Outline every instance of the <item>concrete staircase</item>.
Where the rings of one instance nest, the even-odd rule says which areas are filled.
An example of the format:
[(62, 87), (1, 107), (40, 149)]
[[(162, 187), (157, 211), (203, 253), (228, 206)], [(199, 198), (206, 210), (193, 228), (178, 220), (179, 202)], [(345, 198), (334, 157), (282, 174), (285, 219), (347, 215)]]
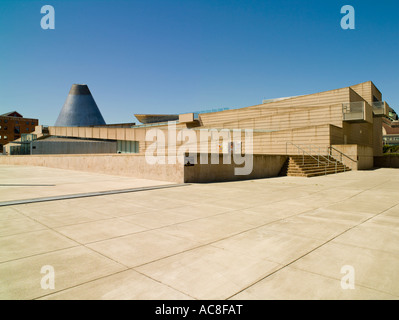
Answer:
[[(280, 172), (280, 176), (294, 176), (311, 177), (323, 175), (332, 174), (343, 172), (350, 171), (350, 168), (349, 168), (330, 156), (320, 157), (320, 162), (317, 161), (318, 157), (317, 155), (313, 157), (309, 155), (301, 156), (303, 155), (291, 155), (287, 160), (283, 166)], [(327, 161), (328, 158), (331, 162)]]

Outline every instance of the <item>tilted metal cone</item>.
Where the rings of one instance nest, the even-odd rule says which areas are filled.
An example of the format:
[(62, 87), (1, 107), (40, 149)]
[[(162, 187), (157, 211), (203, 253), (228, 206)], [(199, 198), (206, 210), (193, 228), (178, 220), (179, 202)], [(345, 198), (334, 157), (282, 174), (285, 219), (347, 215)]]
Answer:
[(73, 127), (80, 126), (89, 126), (104, 125), (106, 124), (96, 103), (87, 85), (77, 84), (73, 84), (70, 91), (68, 96), (56, 121), (55, 126), (69, 126)]

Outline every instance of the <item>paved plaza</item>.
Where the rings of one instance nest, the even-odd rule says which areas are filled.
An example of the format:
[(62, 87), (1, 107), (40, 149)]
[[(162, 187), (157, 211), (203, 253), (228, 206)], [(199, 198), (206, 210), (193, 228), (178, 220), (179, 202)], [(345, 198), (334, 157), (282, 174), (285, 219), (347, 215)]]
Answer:
[[(368, 171), (355, 171), (312, 178), (284, 177), (225, 183), (175, 185), (165, 182), (41, 167), (4, 166), (0, 167), (0, 299), (257, 299), (399, 299), (399, 169), (380, 169)], [(54, 269), (54, 288), (43, 288), (43, 265)]]

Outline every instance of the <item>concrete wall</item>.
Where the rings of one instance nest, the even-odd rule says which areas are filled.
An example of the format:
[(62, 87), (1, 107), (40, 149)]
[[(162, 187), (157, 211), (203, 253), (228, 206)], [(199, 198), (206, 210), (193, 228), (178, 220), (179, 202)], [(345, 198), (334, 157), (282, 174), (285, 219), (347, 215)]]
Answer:
[(357, 85), (351, 86), (351, 89), (355, 91), (358, 94), (366, 101), (370, 104), (372, 104), (373, 100), (373, 94), (378, 100), (382, 101), (382, 95), (381, 93), (370, 80), (369, 82), (362, 83)]
[(356, 162), (351, 160), (344, 156), (342, 156), (337, 152), (333, 150), (332, 152), (332, 156), (353, 170), (365, 170), (372, 169), (374, 166), (373, 148), (368, 146), (356, 145), (333, 145), (332, 147), (340, 151), (352, 159), (358, 161)]
[(184, 180), (184, 168), (182, 164), (151, 165), (146, 162), (145, 156), (132, 154), (120, 154), (94, 155), (42, 155), (20, 156), (0, 156), (0, 164), (7, 165), (18, 165), (43, 166), (55, 168), (66, 169), (115, 175), (130, 176), (137, 178), (158, 180), (182, 183)]
[(382, 117), (374, 117), (373, 128), (373, 142), (374, 156), (382, 156), (383, 152), (383, 145), (382, 126)]
[(344, 122), (343, 125), (344, 144), (354, 144), (365, 145), (370, 147), (374, 147), (373, 123), (364, 122), (362, 123), (354, 123)]
[(186, 114), (180, 114), (179, 117), (179, 122), (182, 123), (186, 122), (190, 122), (194, 121), (194, 113), (188, 113)]
[(113, 153), (117, 153), (117, 143), (113, 141), (108, 142), (104, 141), (51, 141), (41, 140), (32, 142), (32, 154), (86, 154)]
[(297, 108), (292, 108), (288, 113), (285, 108), (281, 109), (276, 109), (269, 107), (265, 110), (259, 109), (252, 111), (252, 116), (248, 118), (241, 117), (237, 120), (228, 122), (213, 123), (207, 127), (226, 128), (248, 128), (270, 130), (282, 130), (319, 125), (328, 124), (332, 124), (339, 127), (342, 127), (343, 116), (342, 111), (342, 104), (335, 104), (337, 105), (322, 106), (314, 108), (309, 107)]
[(219, 155), (219, 164), (211, 164), (211, 155), (204, 155), (208, 157), (208, 164), (199, 164), (199, 154), (197, 159), (198, 163), (193, 166), (184, 166), (182, 160), (177, 159), (176, 164), (156, 164), (152, 165), (147, 162), (145, 156), (139, 155), (113, 154), (104, 155), (42, 155), (20, 156), (0, 156), (0, 165), (18, 165), (41, 166), (56, 168), (82, 171), (116, 175), (129, 176), (137, 178), (167, 181), (179, 183), (188, 182), (201, 182), (230, 181), (274, 177), (278, 175), (288, 156), (254, 155), (252, 164), (248, 162), (249, 167), (254, 169), (247, 175), (235, 175), (235, 168), (239, 167), (243, 168), (246, 164), (236, 165), (232, 159), (231, 164), (223, 164), (223, 155)]
[(375, 157), (374, 160), (374, 166), (378, 168), (399, 168), (399, 155), (385, 155), (383, 156)]
[(326, 106), (345, 103), (350, 101), (350, 88), (343, 88), (336, 90), (328, 91), (320, 93), (296, 97), (271, 103), (257, 105), (249, 107), (218, 112), (213, 113), (201, 114), (199, 116), (202, 124), (206, 126), (235, 121), (248, 118), (254, 118), (268, 116), (276, 113), (278, 108), (282, 112), (286, 113), (299, 110), (305, 108)]
[(211, 155), (202, 155), (208, 158), (208, 164), (200, 164), (200, 159), (201, 155), (197, 155), (197, 163), (193, 166), (184, 166), (184, 182), (204, 182), (227, 181), (243, 180), (273, 177), (277, 177), (283, 165), (287, 159), (287, 156), (281, 155), (259, 155), (257, 154), (253, 155), (253, 171), (248, 175), (236, 175), (235, 168), (243, 168), (246, 164), (236, 165), (233, 159), (231, 159), (231, 164), (223, 164), (223, 155), (219, 155), (219, 164), (211, 164)]

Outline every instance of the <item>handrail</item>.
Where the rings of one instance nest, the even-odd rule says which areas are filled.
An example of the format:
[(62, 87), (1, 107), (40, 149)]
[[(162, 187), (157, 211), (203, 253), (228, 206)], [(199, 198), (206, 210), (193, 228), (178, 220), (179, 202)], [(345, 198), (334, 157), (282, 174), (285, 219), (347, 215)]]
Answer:
[(345, 154), (341, 151), (331, 146), (328, 147), (329, 151), (329, 155), (332, 156), (331, 150), (333, 149), (339, 153), (340, 153), (341, 157), (341, 163), (342, 161), (342, 156), (344, 156), (353, 162), (357, 163), (358, 161), (359, 160), (355, 160), (350, 157), (349, 156)]
[[(325, 170), (326, 170), (328, 165), (330, 162), (334, 164), (335, 164), (335, 170), (337, 174), (337, 172), (338, 160), (333, 161), (320, 154), (320, 146), (316, 146), (319, 148), (319, 154), (317, 154), (317, 158), (308, 152), (303, 148), (300, 146), (293, 143), (289, 141), (287, 141), (286, 144), (286, 155), (288, 155), (288, 144), (292, 145), (303, 152), (303, 164), (304, 162), (304, 155), (305, 153), (311, 157), (318, 162), (318, 168), (320, 165), (320, 163), (325, 164)], [(308, 146), (310, 150), (311, 153), (312, 151), (312, 146), (315, 147), (315, 145), (312, 145), (310, 144), (306, 146)], [(326, 162), (320, 161), (320, 157), (321, 157), (328, 161)]]
[[(309, 144), (306, 145), (309, 146), (309, 149), (311, 153), (313, 149), (311, 148), (313, 147), (317, 147), (319, 151), (319, 152), (318, 156), (324, 158), (326, 160), (328, 161), (326, 162), (330, 162), (334, 163), (334, 162), (334, 161), (333, 161), (328, 158), (327, 158), (321, 154), (320, 150), (320, 146)], [(338, 161), (335, 159), (336, 160), (335, 162), (336, 162)]]
[[(298, 145), (293, 143), (289, 141), (287, 142), (286, 143), (286, 153), (288, 156), (287, 145), (290, 144), (294, 146), (300, 150), (304, 151), (305, 153), (309, 155), (316, 160), (320, 161), (319, 160), (315, 158), (312, 154), (308, 153), (303, 147), (302, 149), (302, 145)], [(317, 155), (318, 157), (322, 157), (323, 158), (328, 162), (334, 163), (338, 160), (334, 161), (333, 161), (324, 156), (320, 153), (320, 146), (312, 145), (313, 144), (309, 144), (305, 146), (308, 146), (311, 153), (313, 149), (312, 147), (316, 147), (319, 149), (319, 153)]]

